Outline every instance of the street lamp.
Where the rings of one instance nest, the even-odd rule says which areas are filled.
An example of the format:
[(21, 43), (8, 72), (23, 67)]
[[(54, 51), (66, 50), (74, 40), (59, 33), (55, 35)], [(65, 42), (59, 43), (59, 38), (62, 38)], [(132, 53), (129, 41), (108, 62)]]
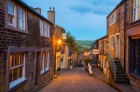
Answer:
[(59, 45), (63, 42), (59, 39), (58, 42)]

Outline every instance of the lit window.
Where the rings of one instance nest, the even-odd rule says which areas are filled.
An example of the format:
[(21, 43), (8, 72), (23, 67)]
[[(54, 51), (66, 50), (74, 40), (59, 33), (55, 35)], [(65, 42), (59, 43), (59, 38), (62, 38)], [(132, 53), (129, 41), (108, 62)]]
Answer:
[(24, 31), (25, 27), (25, 14), (22, 8), (19, 8), (18, 11), (18, 25), (19, 29), (23, 29)]
[(133, 20), (135, 21), (139, 19), (140, 17), (140, 0), (133, 0)]
[(13, 3), (8, 1), (7, 6), (8, 4), (8, 25), (16, 27), (16, 23), (15, 16), (16, 18), (15, 13), (16, 15), (15, 10), (16, 12), (15, 8), (16, 9), (14, 4)]
[(49, 51), (45, 51), (43, 52), (42, 53), (42, 60), (40, 66), (41, 64), (41, 73), (45, 72), (46, 71), (51, 67), (49, 67), (50, 59), (50, 52)]
[(14, 54), (10, 54), (10, 76), (9, 77), (10, 87), (12, 87), (20, 82), (24, 79), (25, 79), (25, 62), (24, 64), (25, 60), (25, 54), (23, 53), (18, 53)]

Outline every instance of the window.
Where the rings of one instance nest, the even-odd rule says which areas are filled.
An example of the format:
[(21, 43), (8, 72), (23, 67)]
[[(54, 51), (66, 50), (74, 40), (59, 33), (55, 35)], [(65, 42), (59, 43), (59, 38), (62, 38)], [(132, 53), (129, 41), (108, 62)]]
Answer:
[(114, 38), (113, 35), (110, 39), (110, 48), (114, 48)]
[(19, 29), (23, 29), (24, 31), (25, 27), (25, 14), (22, 8), (18, 8), (18, 25)]
[(104, 40), (104, 49), (107, 50), (107, 40)]
[(140, 39), (131, 39), (131, 41), (130, 45), (131, 43), (130, 47), (131, 45), (130, 53), (131, 57), (130, 55), (130, 72), (136, 75), (140, 76), (140, 52), (139, 54), (140, 50)]
[(50, 27), (47, 23), (42, 21), (41, 19), (40, 21), (40, 34), (43, 36), (50, 37)]
[(139, 19), (140, 17), (140, 0), (133, 0), (133, 20), (135, 21)]
[(44, 34), (43, 31), (43, 22), (44, 21), (40, 20), (40, 34), (43, 35)]
[(14, 9), (16, 9), (14, 4), (13, 3), (8, 1), (8, 25), (16, 27), (16, 10)]
[(109, 24), (109, 26), (110, 26), (114, 24), (115, 22), (116, 24), (116, 11), (111, 15), (110, 16), (108, 20)]
[(42, 54), (42, 60), (40, 66), (41, 64), (41, 73), (42, 73), (48, 70), (49, 69), (50, 57), (50, 52), (48, 51), (43, 51)]
[(14, 54), (10, 54), (10, 77), (9, 75), (10, 88), (17, 84), (23, 80), (25, 79), (25, 54), (23, 53), (18, 53)]

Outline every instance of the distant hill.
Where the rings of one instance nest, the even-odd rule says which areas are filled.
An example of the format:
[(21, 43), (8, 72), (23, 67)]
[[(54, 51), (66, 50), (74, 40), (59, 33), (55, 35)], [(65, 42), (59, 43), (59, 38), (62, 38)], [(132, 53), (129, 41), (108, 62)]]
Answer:
[(79, 52), (86, 50), (92, 47), (94, 42), (95, 41), (87, 40), (76, 40), (76, 44), (77, 42)]

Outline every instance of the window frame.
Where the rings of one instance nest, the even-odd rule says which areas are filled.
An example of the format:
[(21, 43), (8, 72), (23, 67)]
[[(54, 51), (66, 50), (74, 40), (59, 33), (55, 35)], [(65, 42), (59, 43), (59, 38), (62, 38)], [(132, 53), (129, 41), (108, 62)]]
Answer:
[(133, 0), (133, 21), (136, 21), (140, 19), (140, 0)]
[(109, 26), (110, 26), (116, 23), (117, 13), (115, 10), (110, 16), (109, 15), (108, 22)]
[(110, 36), (109, 39), (109, 44), (110, 42), (109, 47), (110, 49), (114, 49), (115, 44), (114, 46), (115, 43), (115, 39), (114, 35), (112, 36)]
[[(28, 60), (27, 56), (28, 54), (26, 53), (36, 51), (36, 48), (34, 47), (21, 47), (23, 48), (19, 47), (14, 47), (10, 46), (8, 47), (7, 56), (7, 70), (6, 74), (8, 78), (7, 78), (6, 82), (7, 86), (6, 85), (7, 89), (7, 90), (11, 92), (12, 91), (17, 89), (15, 88), (19, 88), (17, 87), (24, 85), (27, 81), (28, 83), (27, 74), (27, 68), (28, 64), (27, 60)], [(10, 79), (9, 81), (10, 74), (9, 76), (10, 72), (10, 54), (13, 53), (19, 53), (20, 52), (25, 53), (25, 58), (26, 56), (25, 61), (25, 78), (20, 79), (20, 81), (16, 81), (12, 87), (10, 87), (9, 82), (10, 84)], [(34, 70), (36, 70), (36, 67), (34, 67)], [(33, 64), (36, 65), (36, 62)], [(35, 76), (35, 71), (34, 74)], [(35, 82), (35, 79), (34, 80)]]
[[(41, 62), (40, 63), (42, 67), (41, 68), (40, 74), (42, 74), (50, 69), (50, 51), (49, 50), (47, 51), (42, 51), (41, 54)], [(45, 53), (47, 54), (44, 54)], [(47, 63), (47, 64), (46, 65), (46, 63)]]
[[(5, 19), (5, 28), (8, 29), (15, 31), (24, 33), (28, 34), (27, 28), (28, 29), (27, 23), (28, 25), (27, 20), (27, 11), (23, 6), (19, 5), (13, 1), (11, 0), (6, 0), (6, 5), (5, 3), (6, 7), (5, 5), (6, 9), (5, 14), (6, 14)], [(10, 25), (8, 22), (8, 2), (13, 3), (15, 7), (15, 23), (14, 21), (15, 25), (14, 23), (15, 26)], [(18, 18), (19, 14), (18, 16), (18, 10), (19, 8), (23, 9), (24, 13), (24, 29), (20, 29), (19, 26), (19, 22)]]
[[(21, 7), (19, 6), (17, 10), (18, 12), (17, 16), (18, 15), (17, 21), (18, 19), (18, 29), (25, 30), (26, 28), (26, 23), (25, 25), (26, 19), (26, 14), (25, 10)], [(20, 16), (19, 12), (19, 9), (23, 10), (22, 11), (22, 28), (20, 28), (20, 27), (19, 24), (20, 26), (20, 22), (19, 19), (20, 21), (19, 14)]]
[[(11, 26), (16, 28), (17, 26), (17, 17), (16, 19), (17, 15), (17, 7), (15, 3), (13, 1), (9, 0), (8, 0), (6, 4), (7, 6), (7, 25)], [(9, 3), (13, 4), (14, 8), (13, 6), (14, 10), (12, 11), (15, 13), (13, 14), (9, 13), (8, 7), (9, 9), (8, 4)], [(9, 22), (9, 18), (8, 17), (10, 14), (13, 18), (13, 21), (12, 22), (14, 23), (10, 24)]]
[(50, 35), (50, 27), (49, 23), (46, 22), (41, 19), (40, 20), (40, 35), (43, 37), (48, 37), (49, 39)]
[[(13, 55), (15, 55), (15, 54), (21, 54), (21, 53), (24, 54), (24, 60), (23, 60), (23, 64), (22, 65), (15, 66), (11, 68), (10, 66), (9, 71), (20, 67), (23, 67), (23, 69), (22, 69), (22, 74), (23, 76), (11, 82), (9, 81), (9, 88), (11, 88), (23, 81), (23, 80), (26, 80), (26, 78), (25, 78), (25, 60), (26, 60), (26, 55), (25, 52), (10, 53), (10, 56), (11, 56), (11, 54)], [(19, 63), (22, 61), (19, 61)], [(18, 73), (19, 73), (19, 70), (18, 70)], [(15, 75), (12, 75), (12, 77)], [(20, 58), (19, 58), (20, 59)], [(10, 73), (9, 73), (10, 74)], [(10, 75), (9, 76), (10, 76)], [(13, 79), (13, 78), (12, 79)]]

